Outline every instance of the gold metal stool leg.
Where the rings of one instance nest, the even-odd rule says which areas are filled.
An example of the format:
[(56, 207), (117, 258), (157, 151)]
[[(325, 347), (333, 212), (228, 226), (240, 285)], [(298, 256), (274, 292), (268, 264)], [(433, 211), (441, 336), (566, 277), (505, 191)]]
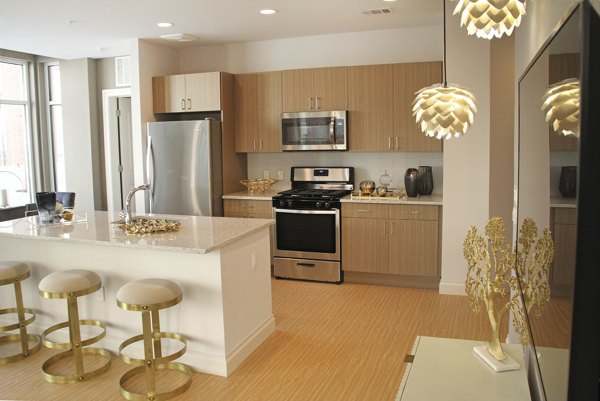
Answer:
[[(170, 362), (184, 354), (187, 348), (185, 336), (173, 333), (160, 332), (158, 310), (143, 310), (142, 317), (143, 334), (132, 337), (121, 344), (119, 354), (124, 362), (137, 366), (124, 374), (120, 380), (120, 393), (126, 399), (132, 401), (161, 401), (170, 399), (185, 392), (191, 384), (192, 372), (188, 367), (180, 363)], [(158, 394), (156, 387), (156, 374), (157, 370), (177, 370), (187, 377), (185, 382), (174, 389)], [(142, 374), (146, 377), (146, 393), (134, 393), (125, 389), (125, 383), (132, 378)], [(143, 341), (144, 349), (144, 360), (129, 357), (121, 353), (124, 348), (138, 341)], [(183, 344), (183, 348), (178, 351), (166, 356), (162, 357), (161, 339), (167, 338), (176, 340)]]
[[(106, 333), (106, 325), (102, 322), (95, 320), (79, 320), (77, 297), (73, 296), (67, 297), (68, 307), (68, 321), (53, 326), (45, 330), (42, 336), (44, 345), (50, 348), (66, 349), (68, 350), (53, 356), (46, 360), (42, 366), (42, 376), (48, 382), (66, 384), (80, 382), (96, 376), (104, 372), (109, 368), (111, 361), (111, 355), (109, 351), (101, 348), (82, 348), (85, 346), (95, 343), (104, 337)], [(49, 373), (50, 367), (59, 361), (72, 356), (74, 360), (74, 375), (57, 375)], [(60, 343), (48, 340), (47, 337), (50, 333), (66, 327), (69, 327), (69, 335), (70, 341), (67, 343)], [(92, 355), (101, 357), (104, 361), (99, 368), (89, 371), (85, 371), (83, 355)], [(94, 326), (102, 328), (102, 332), (95, 336), (82, 341), (81, 337), (81, 325)]]
[[(21, 279), (14, 279), (14, 288), (16, 304), (16, 308), (7, 308), (0, 311), (0, 315), (15, 313), (17, 314), (18, 322), (16, 323), (0, 327), (0, 333), (19, 329), (19, 334), (11, 334), (0, 337), (0, 345), (16, 342), (20, 342), (21, 346), (21, 352), (19, 353), (0, 358), (0, 365), (11, 363), (17, 361), (26, 357), (40, 349), (41, 345), (41, 340), (40, 336), (32, 334), (28, 334), (26, 327), (34, 321), (36, 316), (32, 308), (24, 308), (21, 284)], [(27, 320), (25, 314), (32, 315)], [(33, 342), (33, 346), (28, 345)]]

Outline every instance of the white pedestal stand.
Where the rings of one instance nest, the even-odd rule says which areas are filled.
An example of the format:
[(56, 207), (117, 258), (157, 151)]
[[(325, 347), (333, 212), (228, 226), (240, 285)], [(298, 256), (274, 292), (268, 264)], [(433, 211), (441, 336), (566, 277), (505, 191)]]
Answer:
[(483, 360), (496, 372), (508, 371), (521, 369), (519, 363), (514, 360), (510, 355), (506, 354), (506, 359), (500, 361), (493, 357), (489, 352), (486, 344), (481, 346), (475, 346), (473, 349), (476, 354)]

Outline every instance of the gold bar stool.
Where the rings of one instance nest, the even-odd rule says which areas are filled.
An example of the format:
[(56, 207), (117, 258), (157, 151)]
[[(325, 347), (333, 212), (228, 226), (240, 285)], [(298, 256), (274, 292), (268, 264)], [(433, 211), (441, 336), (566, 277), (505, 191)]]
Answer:
[[(10, 314), (14, 313), (17, 314), (17, 323), (0, 326), (0, 333), (3, 333), (15, 330), (19, 330), (19, 334), (9, 334), (0, 337), (0, 345), (13, 342), (21, 342), (21, 352), (15, 354), (0, 358), (0, 365), (11, 363), (24, 358), (28, 356), (32, 353), (40, 349), (41, 343), (40, 335), (28, 334), (26, 327), (34, 321), (36, 317), (35, 312), (30, 308), (24, 308), (23, 301), (21, 282), (30, 276), (30, 267), (27, 263), (15, 261), (2, 261), (0, 264), (0, 286), (14, 284), (14, 289), (16, 304), (16, 308), (7, 308), (0, 310), (0, 315)], [(25, 314), (31, 315), (27, 320)], [(31, 348), (29, 342), (33, 342), (33, 346)]]
[[(160, 331), (159, 310), (176, 305), (182, 300), (182, 292), (180, 287), (172, 281), (161, 279), (144, 279), (128, 283), (121, 287), (117, 293), (117, 304), (120, 308), (131, 311), (142, 311), (142, 318), (143, 334), (137, 335), (126, 340), (119, 346), (119, 353), (122, 360), (129, 364), (137, 366), (124, 374), (120, 380), (120, 391), (124, 398), (131, 401), (140, 401), (144, 400), (155, 401), (166, 400), (181, 394), (187, 390), (191, 383), (192, 372), (188, 367), (180, 363), (171, 362), (184, 354), (187, 346), (185, 337), (179, 334)], [(156, 371), (164, 369), (180, 371), (187, 378), (184, 383), (166, 392), (158, 393), (156, 386)], [(146, 381), (146, 393), (134, 393), (125, 389), (124, 384), (133, 377), (145, 373)], [(127, 356), (122, 353), (125, 348), (139, 341), (143, 341), (144, 359), (138, 359)], [(166, 338), (178, 341), (184, 345), (180, 350), (169, 355), (163, 356), (161, 340)]]
[[(52, 299), (67, 299), (68, 305), (68, 321), (57, 324), (45, 330), (42, 335), (42, 341), (46, 347), (56, 349), (64, 349), (68, 350), (51, 357), (42, 364), (42, 375), (46, 381), (53, 383), (75, 383), (94, 377), (104, 372), (109, 368), (111, 360), (110, 352), (101, 348), (83, 348), (102, 339), (106, 334), (106, 326), (104, 322), (89, 319), (79, 320), (77, 297), (90, 294), (100, 289), (102, 284), (100, 276), (92, 271), (75, 269), (77, 270), (68, 270), (52, 273), (41, 280), (38, 287), (40, 295), (45, 298)], [(74, 357), (74, 375), (57, 375), (49, 373), (49, 368), (57, 362), (68, 357)], [(94, 355), (103, 359), (101, 366), (86, 373), (84, 366), (83, 355)], [(56, 331), (69, 327), (69, 335), (70, 341), (65, 344), (46, 339), (48, 335)], [(81, 339), (81, 326), (94, 326), (102, 329), (101, 333), (84, 340)]]

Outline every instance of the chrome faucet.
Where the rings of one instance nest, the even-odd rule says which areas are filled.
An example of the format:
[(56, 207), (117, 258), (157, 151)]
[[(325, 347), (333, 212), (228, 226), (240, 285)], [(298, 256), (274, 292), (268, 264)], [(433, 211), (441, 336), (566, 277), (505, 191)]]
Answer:
[(125, 217), (124, 215), (125, 224), (130, 224), (132, 221), (131, 213), (130, 208), (131, 200), (133, 196), (137, 191), (142, 190), (147, 190), (151, 189), (149, 184), (145, 184), (134, 188), (129, 192), (126, 199), (125, 210)]

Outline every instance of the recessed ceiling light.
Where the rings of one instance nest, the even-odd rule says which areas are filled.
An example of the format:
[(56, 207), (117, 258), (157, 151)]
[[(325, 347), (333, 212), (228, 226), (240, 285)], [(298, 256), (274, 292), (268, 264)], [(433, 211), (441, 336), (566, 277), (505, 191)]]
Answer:
[(160, 37), (165, 40), (181, 42), (187, 42), (194, 41), (200, 39), (199, 37), (194, 35), (182, 33), (175, 33), (177, 34), (173, 34), (161, 35)]
[(273, 9), (263, 9), (259, 11), (259, 12), (264, 15), (271, 15), (276, 13), (277, 11)]
[(385, 2), (394, 2), (398, 0), (396, 0), (382, 0)]
[(157, 26), (163, 28), (167, 28), (173, 26), (173, 23), (167, 22), (161, 22), (157, 23)]

